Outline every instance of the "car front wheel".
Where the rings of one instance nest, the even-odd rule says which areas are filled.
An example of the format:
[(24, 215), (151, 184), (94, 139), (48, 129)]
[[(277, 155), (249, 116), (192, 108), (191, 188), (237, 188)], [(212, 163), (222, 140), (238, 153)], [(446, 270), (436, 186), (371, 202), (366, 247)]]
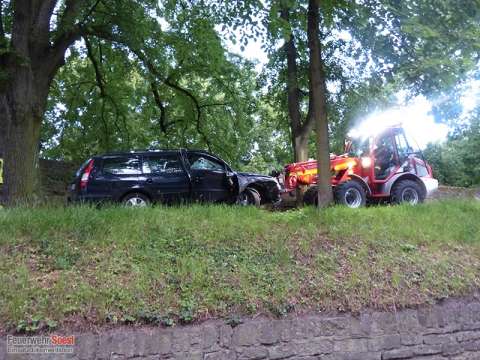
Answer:
[(259, 207), (261, 203), (261, 197), (260, 193), (256, 190), (252, 188), (247, 188), (238, 196), (237, 200), (237, 204), (243, 206), (254, 206)]

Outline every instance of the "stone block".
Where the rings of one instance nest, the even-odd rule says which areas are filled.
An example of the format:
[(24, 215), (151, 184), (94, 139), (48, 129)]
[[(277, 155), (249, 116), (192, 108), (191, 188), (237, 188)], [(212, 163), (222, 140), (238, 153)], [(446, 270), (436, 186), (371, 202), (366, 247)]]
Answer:
[(296, 349), (289, 343), (284, 343), (286, 344), (282, 344), (275, 346), (269, 347), (268, 349), (269, 355), (269, 359), (272, 360), (276, 360), (289, 358), (295, 355), (296, 355)]
[(265, 347), (261, 346), (253, 346), (249, 347), (246, 347), (238, 349), (237, 348), (238, 360), (257, 360), (266, 359), (268, 356), (268, 351)]
[(253, 322), (248, 323), (244, 323), (239, 325), (233, 329), (233, 344), (241, 346), (250, 346), (258, 343), (260, 336), (259, 325)]
[(374, 352), (382, 350), (390, 350), (398, 348), (401, 346), (401, 336), (398, 334), (394, 334), (392, 335), (388, 335), (380, 336), (373, 338), (369, 339), (368, 344), (368, 350)]
[[(97, 343), (98, 339), (96, 335), (86, 333), (88, 334), (77, 335), (75, 338), (75, 351), (76, 357), (80, 360), (86, 360), (95, 359), (97, 348)], [(0, 349), (1, 351), (1, 346)]]
[(292, 346), (294, 347), (296, 355), (308, 356), (332, 353), (334, 346), (333, 341), (328, 339), (322, 338), (316, 338), (310, 340), (299, 342), (295, 342)]

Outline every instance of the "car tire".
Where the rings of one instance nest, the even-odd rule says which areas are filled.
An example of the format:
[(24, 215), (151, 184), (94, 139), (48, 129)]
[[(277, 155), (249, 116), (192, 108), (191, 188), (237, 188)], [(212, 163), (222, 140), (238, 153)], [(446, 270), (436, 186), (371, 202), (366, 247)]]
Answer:
[(310, 186), (305, 193), (303, 199), (303, 201), (305, 205), (316, 206), (318, 205), (318, 187), (316, 186)]
[(344, 205), (350, 208), (358, 208), (366, 206), (366, 192), (363, 186), (357, 182), (352, 180), (350, 180), (336, 186), (334, 190), (334, 194), (335, 202), (338, 204)]
[(238, 196), (237, 203), (238, 205), (245, 206), (252, 206), (259, 207), (261, 203), (261, 196), (259, 192), (255, 189), (251, 188), (247, 188)]
[(416, 205), (423, 202), (425, 199), (425, 193), (421, 186), (416, 181), (410, 180), (401, 180), (394, 184), (391, 193), (391, 202), (395, 204), (405, 204)]
[(121, 203), (126, 207), (144, 207), (149, 206), (151, 202), (149, 198), (145, 195), (141, 193), (130, 193), (123, 197)]

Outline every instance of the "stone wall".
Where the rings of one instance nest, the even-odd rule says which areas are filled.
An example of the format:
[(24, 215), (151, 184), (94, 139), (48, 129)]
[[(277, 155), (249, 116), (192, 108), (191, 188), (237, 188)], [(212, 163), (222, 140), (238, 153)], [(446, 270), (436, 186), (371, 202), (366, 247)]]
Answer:
[[(39, 162), (39, 167), (40, 189), (43, 195), (49, 198), (55, 197), (62, 198), (66, 195), (67, 186), (74, 176), (75, 172), (79, 166), (75, 164), (67, 162), (54, 160), (40, 159)], [(2, 190), (2, 185), (0, 182), (0, 194)]]
[[(314, 314), (297, 316), (291, 315), (283, 319), (244, 319), (243, 323), (233, 327), (220, 320), (208, 321), (198, 325), (180, 326), (170, 328), (122, 327), (95, 333), (76, 334), (75, 354), (71, 357), (78, 359), (166, 359), (239, 360), (243, 359), (356, 360), (416, 359), (421, 360), (447, 359), (452, 360), (480, 360), (480, 299), (472, 297), (468, 299), (447, 300), (434, 306), (391, 312), (365, 311), (355, 317), (350, 314)], [(62, 358), (50, 355), (23, 355), (9, 359), (43, 359)], [(0, 360), (6, 357), (5, 338), (0, 341)]]
[(39, 164), (41, 187), (45, 195), (50, 196), (65, 196), (68, 184), (74, 177), (76, 171), (79, 166), (68, 162), (58, 161), (54, 160), (40, 159)]

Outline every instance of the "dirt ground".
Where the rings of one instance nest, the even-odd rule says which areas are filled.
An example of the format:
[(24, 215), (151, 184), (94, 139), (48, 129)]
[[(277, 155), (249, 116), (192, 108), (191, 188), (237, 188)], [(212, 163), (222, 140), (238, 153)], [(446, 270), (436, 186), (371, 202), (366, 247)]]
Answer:
[[(480, 188), (466, 188), (460, 187), (446, 186), (440, 185), (438, 190), (430, 195), (427, 199), (427, 201), (432, 201), (436, 200), (445, 199), (474, 198), (480, 201)], [(281, 208), (291, 208), (295, 207), (295, 198), (294, 194), (284, 193), (282, 196), (282, 201)]]
[(438, 199), (459, 198), (475, 198), (480, 201), (480, 188), (467, 188), (447, 186), (440, 185), (438, 190), (428, 198), (432, 200)]

